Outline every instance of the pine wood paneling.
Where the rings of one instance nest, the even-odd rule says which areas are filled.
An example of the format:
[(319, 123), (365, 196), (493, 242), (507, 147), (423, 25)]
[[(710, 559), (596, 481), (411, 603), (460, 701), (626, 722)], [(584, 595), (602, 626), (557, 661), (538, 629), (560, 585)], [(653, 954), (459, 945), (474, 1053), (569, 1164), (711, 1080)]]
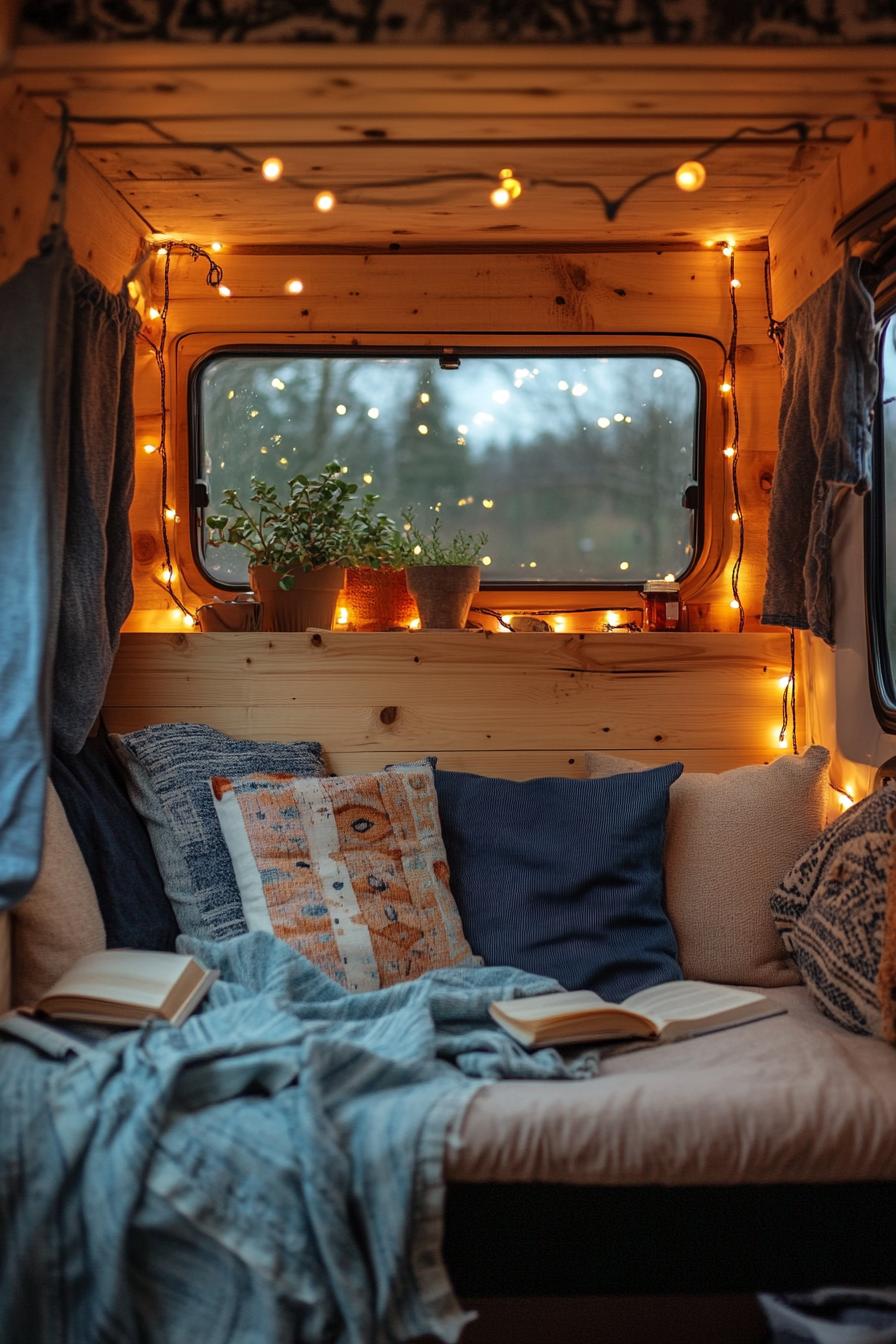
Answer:
[(319, 739), (336, 762), (352, 764), (370, 752), (375, 763), (427, 753), (454, 753), (449, 759), (482, 769), (483, 754), (502, 753), (500, 769), (538, 772), (549, 762), (580, 774), (581, 751), (595, 749), (623, 754), (699, 752), (700, 769), (713, 759), (720, 769), (773, 755), (782, 699), (777, 679), (789, 668), (788, 640), (784, 635), (589, 635), (585, 636), (454, 634), (367, 635), (312, 633), (292, 635), (123, 635), (103, 712), (110, 730), (126, 732), (155, 722), (200, 721), (235, 736), (272, 740)]

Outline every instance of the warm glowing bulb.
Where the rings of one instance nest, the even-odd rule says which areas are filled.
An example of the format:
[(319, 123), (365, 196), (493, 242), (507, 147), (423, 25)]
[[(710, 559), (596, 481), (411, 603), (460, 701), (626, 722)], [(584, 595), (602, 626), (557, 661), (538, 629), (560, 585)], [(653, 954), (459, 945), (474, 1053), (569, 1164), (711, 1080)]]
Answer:
[(303, 290), (304, 286), (302, 281), (299, 279), (291, 279), (286, 286), (286, 291), (291, 294), (300, 294)]
[(276, 181), (282, 174), (284, 166), (282, 160), (276, 157), (269, 157), (263, 162), (261, 170), (264, 177), (270, 181)]
[(722, 249), (722, 254), (730, 258), (734, 253), (734, 248), (730, 244), (726, 244)]
[(428, 434), (428, 428), (425, 424), (421, 424), (417, 426), (418, 432), (422, 435)]
[(155, 307), (150, 307), (149, 311), (149, 315), (152, 320), (155, 320), (159, 318), (161, 314)]
[(483, 499), (482, 502), (483, 507), (487, 509), (491, 509), (494, 505), (494, 501), (490, 499)]
[(176, 511), (172, 508), (165, 508), (165, 516), (168, 521), (174, 521), (176, 517)]
[(157, 449), (155, 444), (149, 443), (144, 443), (144, 452), (148, 454), (156, 453)]
[(211, 245), (211, 250), (214, 252), (220, 252), (222, 249), (222, 245), (219, 241), (214, 241)]
[(418, 555), (422, 553), (422, 548), (418, 543), (413, 549), (413, 554)]
[(731, 392), (732, 386), (730, 382), (724, 381), (720, 386), (720, 390), (723, 394), (727, 394)]
[(183, 618), (183, 622), (187, 627), (191, 627), (195, 624), (194, 619), (190, 614), (184, 614)]
[(164, 567), (161, 572), (161, 577), (163, 582), (168, 583), (173, 579), (173, 570), (168, 567)]
[(731, 289), (737, 289), (741, 287), (741, 281), (736, 278), (732, 278), (730, 282)]
[(157, 249), (157, 257), (163, 257), (167, 255), (168, 249), (164, 246)]
[(740, 604), (737, 599), (732, 599), (729, 604), (730, 608), (735, 610), (739, 610)]
[(333, 209), (336, 204), (336, 199), (332, 192), (326, 191), (322, 191), (316, 195), (313, 202), (315, 207), (321, 212), (326, 213)]
[(675, 174), (676, 185), (682, 190), (688, 192), (698, 191), (703, 186), (706, 180), (706, 171), (703, 164), (698, 161), (687, 161), (679, 166)]
[(732, 446), (727, 446), (723, 451), (723, 455), (729, 458), (733, 457), (735, 454), (735, 450)]
[(492, 562), (491, 557), (489, 556), (482, 556), (480, 563), (485, 566), (489, 566)]
[(739, 513), (735, 510), (731, 515), (731, 521), (735, 522), (739, 521), (740, 517)]
[(775, 730), (774, 736), (775, 740), (775, 745), (782, 750), (786, 749), (788, 745), (786, 735), (780, 732), (780, 730)]
[(618, 613), (614, 611), (608, 611), (606, 614), (606, 624), (612, 627), (617, 627), (620, 623), (620, 617)]
[(338, 625), (348, 625), (349, 617), (348, 609), (344, 606), (338, 608), (336, 623)]
[(503, 180), (500, 188), (507, 192), (512, 200), (518, 199), (522, 191), (522, 185), (516, 178), (510, 177)]
[(339, 404), (336, 408), (336, 413), (341, 416), (347, 414), (347, 407), (343, 404)]
[(778, 679), (778, 685), (781, 689), (785, 689), (789, 686), (790, 682), (790, 676), (784, 676)]
[(430, 400), (430, 394), (425, 392), (420, 395), (420, 400), (422, 404), (427, 404)]
[(283, 381), (279, 378), (274, 378), (271, 382), (271, 386), (275, 389), (280, 391), (285, 390), (285, 385)]
[(218, 286), (218, 292), (220, 296), (226, 298), (231, 296), (231, 292), (230, 288), (223, 284)]
[(562, 632), (565, 628), (566, 622), (563, 616), (554, 617), (553, 626), (554, 632)]
[(504, 168), (499, 171), (498, 175), (499, 179), (504, 179), (513, 178), (513, 168)]
[(421, 623), (419, 617), (411, 619), (409, 623), (409, 629), (415, 630), (419, 630)]
[(674, 582), (675, 578), (674, 574), (669, 573), (664, 576), (664, 582)]
[(510, 192), (504, 187), (499, 187), (492, 191), (490, 197), (491, 203), (498, 208), (503, 208), (510, 204), (511, 198)]

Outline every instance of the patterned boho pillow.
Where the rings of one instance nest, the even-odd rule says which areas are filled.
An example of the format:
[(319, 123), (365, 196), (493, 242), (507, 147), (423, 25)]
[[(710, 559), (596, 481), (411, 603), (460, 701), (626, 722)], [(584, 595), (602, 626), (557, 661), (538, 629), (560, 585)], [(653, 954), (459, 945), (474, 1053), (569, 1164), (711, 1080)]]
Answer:
[(888, 909), (896, 900), (896, 881), (888, 899), (892, 841), (890, 818), (895, 816), (896, 789), (887, 786), (861, 801), (825, 829), (772, 894), (771, 907), (777, 928), (817, 1006), (837, 1023), (854, 1033), (894, 1038), (892, 982), (896, 959), (896, 912)]
[(417, 762), (370, 775), (311, 779), (282, 774), (255, 774), (238, 778), (216, 777), (209, 781), (222, 833), (229, 848), (248, 930), (266, 929), (299, 950), (335, 981), (358, 993), (413, 979), (430, 970), (477, 963), (466, 940), (451, 891), (432, 771), (427, 764)]

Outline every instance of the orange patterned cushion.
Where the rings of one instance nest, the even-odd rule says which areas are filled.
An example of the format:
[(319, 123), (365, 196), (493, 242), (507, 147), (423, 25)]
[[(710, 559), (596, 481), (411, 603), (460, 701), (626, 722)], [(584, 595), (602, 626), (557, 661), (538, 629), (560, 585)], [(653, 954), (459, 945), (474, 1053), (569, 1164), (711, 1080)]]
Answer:
[(313, 779), (280, 774), (255, 774), (236, 779), (216, 777), (210, 781), (219, 821), (231, 855), (248, 930), (266, 929), (296, 948), (333, 979), (352, 991), (366, 991), (413, 979), (430, 970), (478, 963), (466, 941), (451, 891), (432, 772), (428, 766), (417, 763), (370, 775)]

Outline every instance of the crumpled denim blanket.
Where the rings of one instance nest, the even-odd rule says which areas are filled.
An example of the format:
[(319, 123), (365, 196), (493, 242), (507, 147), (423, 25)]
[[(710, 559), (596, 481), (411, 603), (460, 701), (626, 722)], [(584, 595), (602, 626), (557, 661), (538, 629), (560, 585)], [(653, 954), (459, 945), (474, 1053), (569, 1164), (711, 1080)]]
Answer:
[(179, 948), (222, 973), (203, 1009), (178, 1030), (158, 1024), (111, 1035), (71, 1062), (51, 1060), (14, 1041), (0, 1043), (0, 1336), (6, 1344), (282, 1344), (288, 1341), (390, 1344), (430, 1332), (453, 1342), (466, 1322), (442, 1264), (443, 1153), (473, 1094), (487, 1079), (585, 1077), (598, 1071), (595, 1055), (567, 1064), (555, 1050), (527, 1053), (487, 1018), (489, 1001), (559, 989), (555, 982), (507, 968), (456, 968), (363, 996), (346, 993), (291, 948), (262, 932), (223, 942), (179, 939)]

